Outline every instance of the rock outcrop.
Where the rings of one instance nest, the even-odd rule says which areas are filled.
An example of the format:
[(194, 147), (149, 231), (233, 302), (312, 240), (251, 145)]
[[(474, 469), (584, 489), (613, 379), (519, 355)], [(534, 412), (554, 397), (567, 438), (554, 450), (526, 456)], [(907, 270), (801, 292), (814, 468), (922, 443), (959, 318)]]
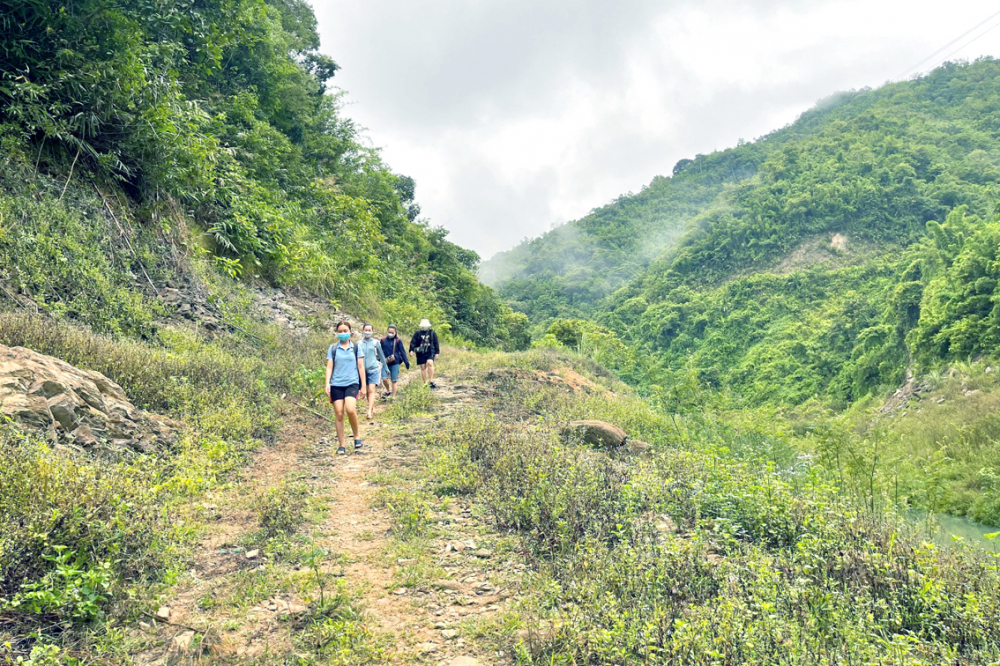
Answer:
[(588, 445), (600, 448), (616, 448), (622, 446), (627, 441), (627, 435), (621, 428), (606, 422), (595, 420), (571, 421), (562, 431), (563, 437), (568, 439), (573, 438), (580, 440)]
[(636, 455), (647, 452), (651, 447), (647, 443), (629, 438), (624, 430), (610, 423), (597, 420), (583, 420), (579, 421), (571, 421), (562, 429), (561, 433), (563, 440), (577, 440), (596, 448), (603, 449), (621, 449), (630, 454)]
[(53, 443), (70, 443), (90, 450), (116, 453), (153, 451), (159, 445), (172, 442), (175, 437), (175, 424), (137, 408), (130, 402), (121, 387), (101, 373), (80, 369), (56, 358), (35, 352), (26, 348), (0, 345), (0, 412), (28, 428), (40, 431)]

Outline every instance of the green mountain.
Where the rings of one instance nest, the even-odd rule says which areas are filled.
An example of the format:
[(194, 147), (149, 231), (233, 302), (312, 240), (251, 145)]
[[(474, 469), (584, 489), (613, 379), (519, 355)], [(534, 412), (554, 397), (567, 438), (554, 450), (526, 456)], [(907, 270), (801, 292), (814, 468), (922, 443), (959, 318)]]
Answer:
[[(830, 97), (789, 126), (752, 143), (678, 163), (671, 178), (658, 177), (639, 194), (625, 196), (581, 220), (525, 243), (483, 265), (509, 303), (528, 314), (542, 333), (557, 318), (584, 318), (614, 331), (630, 352), (619, 363), (637, 381), (671, 386), (693, 370), (702, 383), (724, 389), (751, 403), (799, 404), (813, 397), (839, 405), (900, 384), (908, 368), (927, 369), (951, 360), (994, 354), (1000, 320), (996, 243), (997, 183), (1000, 173), (1000, 62), (985, 58), (969, 65), (947, 64), (923, 78)], [(639, 248), (659, 247), (653, 258)]]

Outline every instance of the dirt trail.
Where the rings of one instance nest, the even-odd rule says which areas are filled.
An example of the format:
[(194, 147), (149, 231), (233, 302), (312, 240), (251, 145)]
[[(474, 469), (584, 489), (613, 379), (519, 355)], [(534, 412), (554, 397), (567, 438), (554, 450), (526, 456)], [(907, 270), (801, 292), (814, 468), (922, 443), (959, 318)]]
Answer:
[[(361, 597), (365, 626), (383, 646), (381, 663), (490, 664), (500, 661), (494, 649), (477, 643), (475, 623), (499, 621), (512, 597), (510, 574), (521, 569), (513, 560), (504, 561), (492, 549), (499, 539), (461, 502), (435, 500), (429, 507), (431, 529), (409, 541), (394, 536), (392, 517), (380, 495), (417, 489), (426, 477), (425, 454), (414, 441), (416, 436), (433, 430), (441, 419), (478, 403), (477, 386), (452, 383), (441, 375), (433, 412), (396, 423), (382, 423), (385, 402), (378, 406), (374, 422), (363, 423), (364, 450), (345, 456), (333, 456), (337, 444), (332, 424), (289, 405), (277, 443), (259, 452), (241, 484), (195, 507), (206, 526), (191, 569), (164, 602), (159, 623), (149, 618), (144, 627), (148, 648), (135, 661), (145, 664), (204, 663), (316, 663), (295, 639), (302, 626), (293, 620), (308, 615), (310, 601), (301, 590), (310, 572), (303, 566), (284, 562), (263, 545), (247, 545), (259, 529), (253, 499), (292, 478), (308, 485), (311, 506), (329, 510), (323, 519), (301, 528), (314, 545), (331, 553), (320, 569)], [(420, 382), (419, 374), (410, 373), (404, 379)]]

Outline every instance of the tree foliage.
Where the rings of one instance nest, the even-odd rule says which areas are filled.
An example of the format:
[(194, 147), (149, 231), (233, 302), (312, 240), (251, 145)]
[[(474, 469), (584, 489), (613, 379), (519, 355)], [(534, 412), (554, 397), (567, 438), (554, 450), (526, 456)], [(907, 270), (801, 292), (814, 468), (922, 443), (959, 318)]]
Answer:
[[(639, 194), (625, 196), (586, 217), (519, 246), (488, 266), (507, 301), (532, 317), (539, 333), (555, 318), (589, 318), (614, 330), (628, 345), (642, 350), (636, 382), (664, 386), (684, 381), (693, 366), (702, 384), (727, 388), (752, 403), (798, 404), (816, 396), (839, 405), (899, 384), (907, 371), (971, 356), (996, 354), (1000, 316), (995, 257), (997, 184), (1000, 174), (1000, 61), (987, 58), (968, 65), (947, 64), (923, 78), (845, 94), (826, 100), (791, 125), (754, 142), (678, 163), (671, 178), (658, 177)], [(656, 257), (642, 253), (646, 247), (658, 247)]]
[(276, 284), (296, 286), (369, 310), (395, 298), (477, 343), (508, 343), (509, 310), (492, 291), (477, 284), (474, 274), (479, 257), (446, 241), (444, 231), (419, 222), (414, 179), (394, 174), (341, 109), (340, 94), (328, 88), (339, 66), (320, 51), (315, 15), (305, 0), (78, 0), (62, 4), (31, 0), (6, 2), (0, 25), (0, 136), (16, 144), (40, 172), (115, 181), (129, 193), (136, 205), (155, 212), (173, 202), (196, 221), (219, 268), (235, 277), (258, 277)]

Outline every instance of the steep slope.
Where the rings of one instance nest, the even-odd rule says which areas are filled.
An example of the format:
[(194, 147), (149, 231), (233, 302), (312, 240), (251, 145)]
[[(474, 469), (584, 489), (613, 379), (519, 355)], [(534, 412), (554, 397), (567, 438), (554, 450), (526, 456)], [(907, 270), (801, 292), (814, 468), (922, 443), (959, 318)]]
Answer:
[[(597, 316), (638, 351), (642, 376), (662, 384), (677, 382), (677, 373), (694, 370), (703, 382), (729, 388), (752, 402), (799, 403), (813, 396), (847, 402), (899, 381), (909, 363), (929, 364), (989, 349), (987, 342), (941, 340), (940, 332), (968, 316), (989, 317), (983, 303), (994, 291), (984, 237), (994, 205), (1000, 168), (1000, 62), (987, 58), (969, 65), (946, 65), (923, 78), (831, 98), (788, 127), (754, 143), (678, 165), (675, 176), (637, 196), (671, 198), (684, 180), (725, 179), (724, 159), (755, 165), (753, 176), (720, 188), (710, 203), (684, 222), (683, 234), (608, 299), (575, 308), (572, 296), (543, 272), (527, 268), (499, 286), (502, 295), (543, 325), (553, 316)], [(928, 291), (951, 270), (955, 255), (972, 252), (980, 267), (967, 275), (977, 283), (978, 305), (963, 306), (972, 294), (955, 299)], [(530, 258), (558, 254), (561, 236), (552, 234), (511, 252), (530, 268)], [(624, 197), (607, 208), (625, 217), (634, 197)], [(963, 210), (941, 226), (950, 211)], [(617, 267), (597, 266), (613, 274)], [(656, 202), (664, 209), (676, 202)]]
[[(313, 10), (302, 0), (214, 0), (192, 4), (84, 0), (65, 7), (27, 0), (5, 5), (0, 42), (0, 217), (27, 221), (0, 234), (1, 279), (11, 292), (41, 296), (43, 307), (87, 319), (110, 315), (68, 303), (83, 299), (69, 287), (87, 271), (101, 283), (127, 284), (135, 274), (153, 297), (161, 285), (155, 276), (142, 276), (145, 264), (162, 262), (162, 237), (171, 236), (208, 254), (217, 270), (233, 278), (250, 278), (306, 292), (347, 305), (355, 311), (402, 318), (408, 327), (424, 316), (474, 342), (490, 345), (508, 341), (510, 311), (474, 278), (479, 256), (447, 241), (445, 232), (419, 219), (412, 179), (394, 174), (340, 108), (340, 96), (327, 90), (339, 66), (321, 52)], [(46, 262), (34, 241), (44, 237), (51, 252), (63, 252), (69, 267)], [(131, 235), (130, 245), (110, 259), (97, 255)], [(104, 330), (115, 330), (117, 323), (103, 322)]]

